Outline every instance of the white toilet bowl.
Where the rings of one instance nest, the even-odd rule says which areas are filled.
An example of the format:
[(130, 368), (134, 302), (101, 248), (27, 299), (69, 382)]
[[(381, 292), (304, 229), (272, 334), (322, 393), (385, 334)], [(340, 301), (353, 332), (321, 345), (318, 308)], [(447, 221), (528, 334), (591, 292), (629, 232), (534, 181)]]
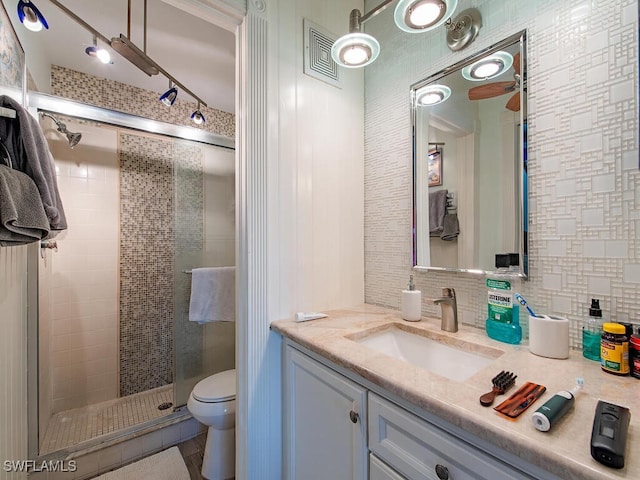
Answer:
[(235, 451), (236, 371), (234, 369), (215, 374), (202, 380), (195, 386), (190, 395), (187, 404), (188, 409), (196, 420), (209, 427), (202, 466), (202, 476), (208, 480), (227, 480), (235, 477)]

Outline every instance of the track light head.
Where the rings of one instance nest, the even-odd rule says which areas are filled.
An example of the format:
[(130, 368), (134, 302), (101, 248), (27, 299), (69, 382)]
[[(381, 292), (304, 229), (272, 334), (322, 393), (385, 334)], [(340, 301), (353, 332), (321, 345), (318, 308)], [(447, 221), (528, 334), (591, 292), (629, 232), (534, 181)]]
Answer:
[(42, 30), (42, 28), (48, 29), (49, 27), (47, 22), (43, 15), (35, 5), (31, 1), (19, 0), (17, 7), (17, 12), (20, 22), (28, 29), (35, 32)]
[(170, 88), (164, 93), (159, 97), (159, 101), (165, 105), (169, 107), (171, 107), (174, 103), (177, 97), (178, 92), (176, 88), (170, 84)]
[(112, 63), (111, 58), (109, 52), (105, 49), (97, 46), (97, 38), (94, 34), (93, 40), (93, 44), (85, 49), (85, 53), (90, 56), (97, 58), (100, 62), (104, 64), (108, 64)]
[(194, 111), (191, 115), (192, 120), (196, 125), (200, 125), (206, 122), (206, 120), (204, 116), (200, 110), (200, 104), (198, 104), (198, 109)]

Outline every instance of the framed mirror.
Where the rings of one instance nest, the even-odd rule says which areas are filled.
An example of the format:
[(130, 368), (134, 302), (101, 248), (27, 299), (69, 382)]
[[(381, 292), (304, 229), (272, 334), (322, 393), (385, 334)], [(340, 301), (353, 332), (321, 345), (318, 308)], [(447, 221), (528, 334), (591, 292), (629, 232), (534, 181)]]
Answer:
[(495, 270), (495, 255), (501, 253), (518, 253), (520, 275), (526, 278), (528, 271), (527, 217), (527, 158), (526, 125), (527, 111), (526, 78), (526, 34), (522, 31), (466, 59), (414, 84), (411, 88), (413, 144), (413, 224), (414, 268), (419, 269), (479, 273)]

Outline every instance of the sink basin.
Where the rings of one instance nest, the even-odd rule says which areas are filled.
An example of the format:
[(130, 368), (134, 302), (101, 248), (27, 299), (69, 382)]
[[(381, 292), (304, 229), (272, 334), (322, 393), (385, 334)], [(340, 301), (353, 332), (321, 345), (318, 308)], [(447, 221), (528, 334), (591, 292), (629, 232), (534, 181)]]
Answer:
[(384, 329), (361, 333), (349, 338), (354, 341), (369, 348), (455, 381), (464, 381), (487, 366), (504, 353), (500, 350), (439, 334), (435, 332), (419, 329), (399, 328), (396, 324)]

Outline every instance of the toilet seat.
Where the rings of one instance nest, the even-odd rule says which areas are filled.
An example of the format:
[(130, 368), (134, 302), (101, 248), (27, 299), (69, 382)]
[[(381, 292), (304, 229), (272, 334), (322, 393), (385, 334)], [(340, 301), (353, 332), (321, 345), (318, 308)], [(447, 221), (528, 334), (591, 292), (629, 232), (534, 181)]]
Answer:
[(204, 403), (217, 403), (229, 401), (235, 399), (236, 391), (236, 370), (232, 369), (215, 374), (204, 379), (197, 383), (192, 392), (192, 395), (194, 399)]

